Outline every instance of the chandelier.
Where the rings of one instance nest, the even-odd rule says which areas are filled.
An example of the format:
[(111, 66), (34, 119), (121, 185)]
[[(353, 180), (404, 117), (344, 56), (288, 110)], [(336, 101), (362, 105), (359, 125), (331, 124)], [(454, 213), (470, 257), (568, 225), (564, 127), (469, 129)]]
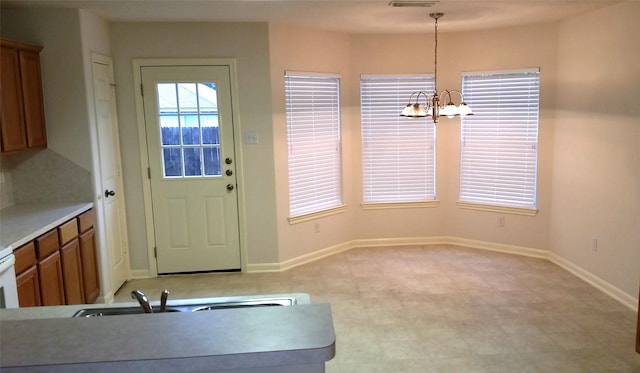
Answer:
[[(435, 42), (434, 65), (434, 92), (431, 94), (425, 91), (417, 91), (412, 93), (406, 106), (402, 111), (400, 115), (406, 117), (432, 117), (434, 124), (438, 122), (441, 115), (450, 118), (458, 116), (474, 115), (471, 109), (465, 102), (461, 91), (455, 90), (442, 90), (438, 95), (437, 84), (437, 71), (438, 19), (442, 17), (445, 13), (430, 13), (429, 16), (435, 20)], [(460, 104), (456, 106), (453, 102), (453, 96), (459, 96)], [(441, 106), (441, 102), (446, 103)]]

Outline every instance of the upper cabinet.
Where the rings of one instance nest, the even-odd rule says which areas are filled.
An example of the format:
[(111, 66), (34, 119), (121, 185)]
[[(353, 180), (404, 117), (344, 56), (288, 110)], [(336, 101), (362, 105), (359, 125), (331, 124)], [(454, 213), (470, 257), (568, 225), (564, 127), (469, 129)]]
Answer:
[(1, 152), (6, 153), (35, 148), (43, 148), (47, 146), (42, 86), (39, 53), (42, 47), (27, 44), (6, 39), (0, 39), (1, 50), (0, 55), (0, 68), (1, 72), (0, 81), (1, 98), (0, 103), (0, 132)]

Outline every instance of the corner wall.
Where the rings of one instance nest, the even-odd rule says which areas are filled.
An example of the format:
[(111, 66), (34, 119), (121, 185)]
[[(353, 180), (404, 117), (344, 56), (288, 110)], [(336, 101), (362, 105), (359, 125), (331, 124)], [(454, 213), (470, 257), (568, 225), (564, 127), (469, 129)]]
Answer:
[[(640, 37), (637, 16), (640, 12), (640, 3), (630, 1), (569, 19), (560, 24), (559, 32), (557, 86), (558, 90), (553, 170), (553, 192), (550, 237), (550, 250), (562, 258), (589, 271), (634, 297), (638, 294), (640, 279), (640, 145), (640, 106), (637, 101), (640, 96), (640, 51), (636, 46)], [(594, 251), (594, 240), (598, 241)]]
[(278, 261), (278, 248), (276, 231), (275, 190), (273, 167), (273, 149), (270, 94), (268, 29), (266, 23), (112, 23), (111, 28), (111, 37), (118, 104), (118, 114), (124, 186), (127, 199), (127, 217), (130, 254), (132, 271), (146, 272), (149, 268), (148, 257), (149, 243), (147, 239), (143, 190), (143, 178), (139, 148), (138, 129), (134, 96), (138, 89), (133, 87), (132, 60), (138, 58), (235, 58), (237, 62), (238, 93), (239, 101), (239, 123), (235, 123), (244, 132), (248, 131), (258, 133), (259, 144), (245, 144), (235, 152), (242, 153), (242, 168), (244, 185), (238, 185), (245, 197), (247, 225), (245, 234), (246, 262), (251, 263), (272, 263)]
[(87, 171), (92, 171), (89, 129), (86, 109), (87, 105), (82, 48), (79, 11), (74, 9), (60, 9), (37, 8), (32, 9), (1, 9), (2, 36), (45, 47), (40, 54), (43, 85), (48, 148)]
[[(271, 96), (273, 111), (273, 137), (276, 189), (279, 260), (273, 264), (277, 267), (279, 263), (298, 258), (354, 239), (354, 211), (359, 208), (359, 201), (352, 186), (360, 170), (354, 169), (354, 161), (360, 156), (353, 153), (353, 144), (359, 140), (352, 135), (359, 126), (359, 122), (352, 120), (354, 107), (351, 100), (352, 80), (349, 68), (350, 54), (349, 37), (344, 34), (315, 30), (282, 24), (270, 23), (269, 28), (269, 36), (271, 75)], [(284, 74), (286, 70), (306, 72), (333, 73), (340, 73), (342, 146), (343, 168), (343, 201), (347, 207), (346, 212), (294, 224), (289, 223), (287, 131), (285, 104)]]
[[(498, 227), (498, 213), (460, 209), (456, 204), (459, 193), (460, 119), (442, 118), (436, 127), (437, 148), (436, 180), (437, 184), (436, 193), (439, 205), (433, 208), (420, 208), (377, 210), (362, 210), (357, 208), (357, 239), (382, 238), (448, 236), (544, 250), (548, 250), (548, 244), (551, 201), (551, 175), (553, 152), (553, 106), (555, 102), (556, 44), (557, 26), (550, 24), (471, 32), (457, 33), (438, 33), (438, 89), (461, 90), (461, 76), (463, 72), (504, 70), (541, 67), (541, 104), (537, 198), (539, 212), (535, 217), (505, 214), (505, 227)], [(351, 35), (351, 43), (353, 82), (352, 98), (358, 107), (359, 101), (359, 75), (368, 73), (385, 74), (433, 73), (434, 41), (433, 34), (413, 35)], [(358, 152), (353, 154), (357, 170), (361, 169), (359, 111), (354, 118), (354, 129)], [(358, 199), (361, 198), (361, 178), (358, 176)], [(405, 55), (407, 50), (412, 50), (410, 56)]]

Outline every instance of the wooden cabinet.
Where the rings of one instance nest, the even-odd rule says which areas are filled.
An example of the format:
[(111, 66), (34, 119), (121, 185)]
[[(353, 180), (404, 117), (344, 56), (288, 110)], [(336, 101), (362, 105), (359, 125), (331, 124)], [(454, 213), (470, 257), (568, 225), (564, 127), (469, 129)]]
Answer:
[(26, 270), (16, 277), (17, 288), (19, 303), (19, 307), (26, 307), (41, 306), (40, 286), (40, 282), (36, 265)]
[(78, 237), (78, 226), (77, 217), (57, 227), (61, 247), (60, 252), (62, 264), (63, 280), (66, 304), (84, 304), (84, 289), (82, 275), (82, 266), (80, 252), (80, 246)]
[(20, 308), (21, 307), (41, 306), (40, 284), (37, 267), (37, 261), (35, 251), (35, 243), (31, 242), (14, 251), (15, 259), (15, 265), (17, 289)]
[(81, 260), (79, 240), (78, 238), (74, 238), (60, 249), (60, 253), (61, 257), (64, 289), (66, 304), (81, 304), (85, 303), (84, 296), (84, 290), (82, 274), (83, 273)]
[(42, 306), (65, 305), (65, 296), (64, 292), (61, 259), (59, 251), (55, 251), (54, 253), (38, 261), (38, 272), (40, 283)]
[(93, 210), (90, 210), (78, 217), (79, 226), (81, 233), (79, 237), (81, 258), (82, 262), (82, 275), (84, 287), (85, 303), (94, 303), (100, 293), (99, 276), (97, 261), (97, 255), (95, 239), (95, 230), (93, 227)]
[(46, 132), (39, 52), (43, 48), (6, 39), (0, 39), (1, 48), (0, 53), (0, 148), (1, 152), (12, 152), (35, 148), (41, 148), (46, 147)]
[(16, 262), (15, 266), (19, 303), (20, 307), (92, 303), (96, 300), (100, 292), (99, 277), (95, 239), (95, 231), (93, 227), (93, 210), (89, 210), (50, 231), (14, 251)]

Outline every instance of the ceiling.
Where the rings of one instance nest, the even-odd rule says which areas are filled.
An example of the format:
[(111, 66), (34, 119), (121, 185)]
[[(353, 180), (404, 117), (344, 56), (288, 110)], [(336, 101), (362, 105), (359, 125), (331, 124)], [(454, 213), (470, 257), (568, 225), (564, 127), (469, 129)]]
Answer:
[(352, 33), (408, 33), (433, 31), (433, 22), (427, 15), (432, 12), (442, 12), (446, 14), (439, 22), (439, 30), (443, 32), (476, 30), (553, 22), (575, 15), (619, 2), (614, 0), (431, 0), (432, 7), (391, 7), (388, 0), (176, 0), (2, 0), (2, 8), (29, 7), (59, 7), (84, 9), (110, 21), (144, 22), (149, 21), (260, 22), (266, 21), (287, 22), (325, 30)]

